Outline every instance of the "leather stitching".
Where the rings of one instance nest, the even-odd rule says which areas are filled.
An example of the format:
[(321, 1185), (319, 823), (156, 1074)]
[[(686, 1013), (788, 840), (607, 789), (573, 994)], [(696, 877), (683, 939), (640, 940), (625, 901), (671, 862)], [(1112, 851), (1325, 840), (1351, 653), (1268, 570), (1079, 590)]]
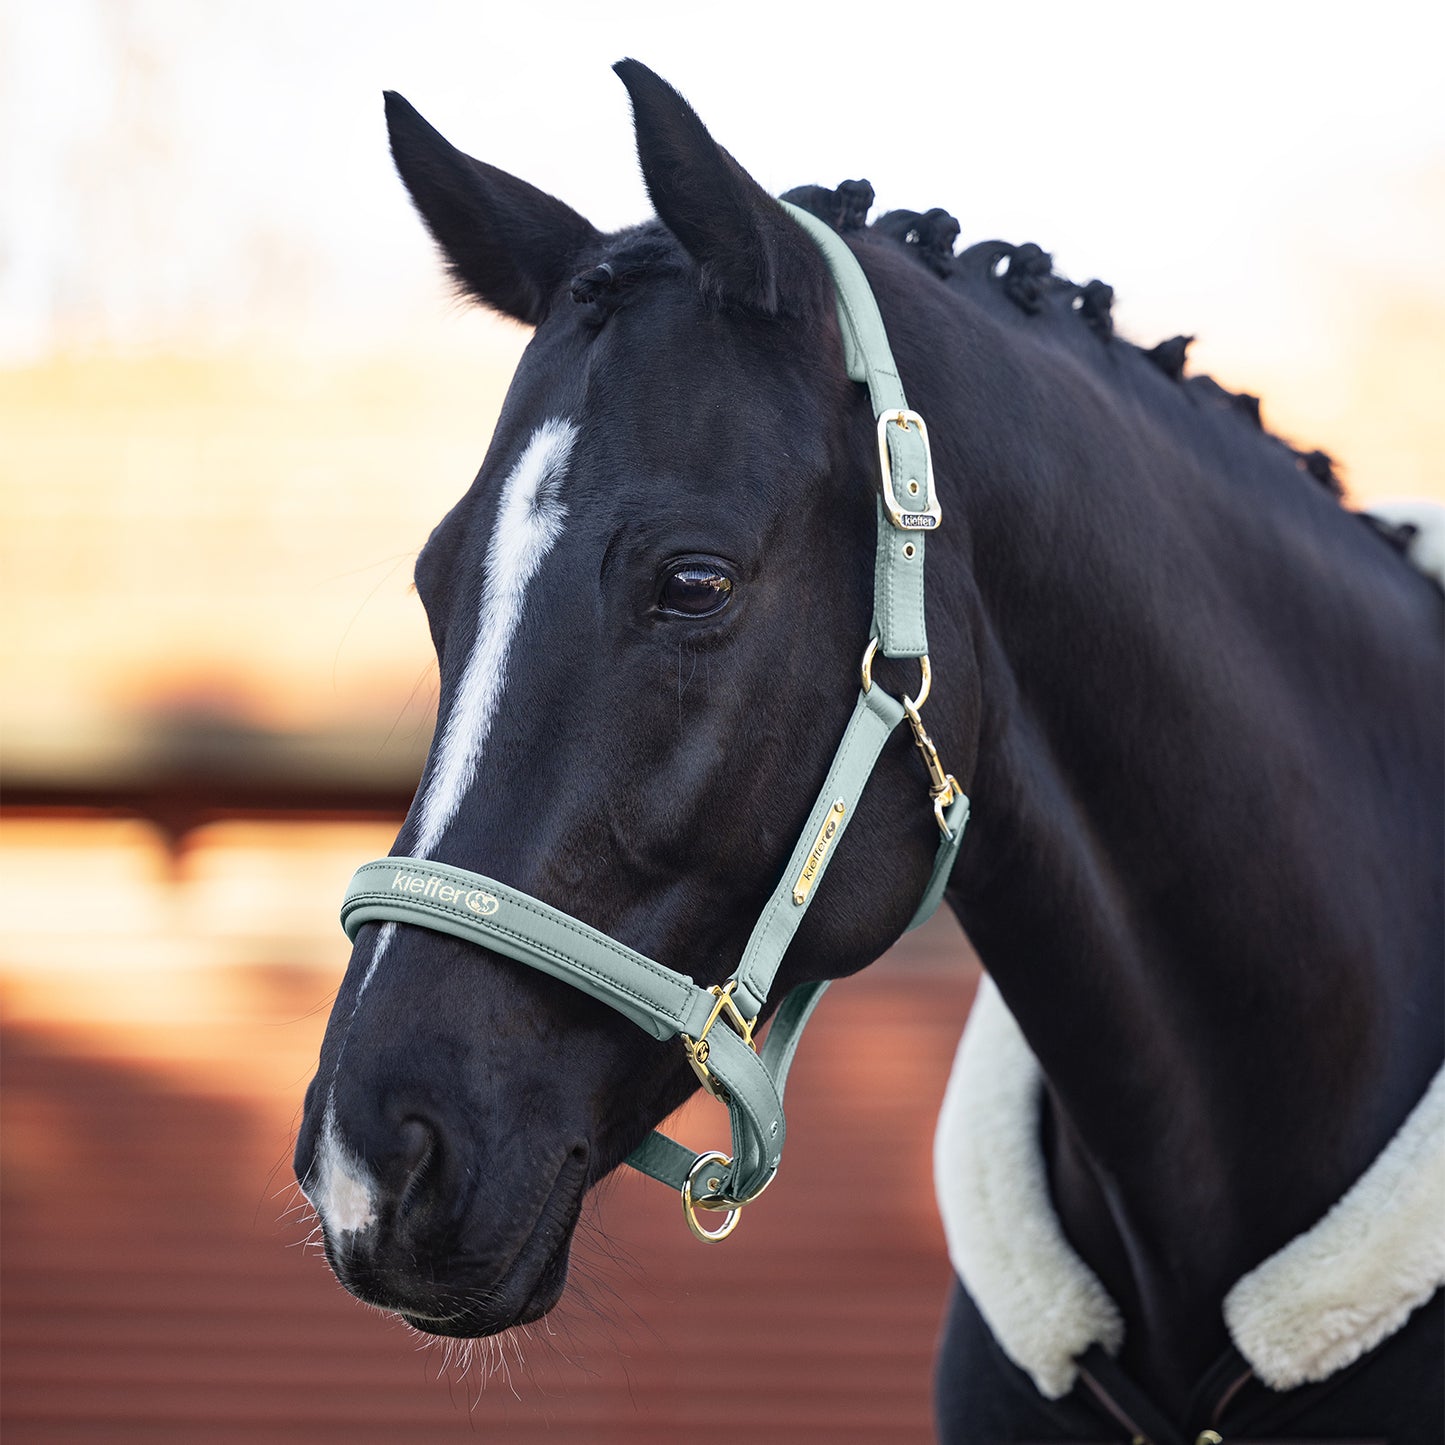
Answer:
[[(389, 891), (352, 894), (347, 899), (347, 912), (363, 901), (397, 904), (404, 902), (423, 911), (437, 911), (485, 934), (491, 932), (516, 939), (560, 961), (605, 981), (652, 1007), (654, 1011), (681, 1022), (686, 1009), (686, 1004), (667, 1013), (668, 1005), (655, 1002), (617, 982), (599, 969), (571, 959), (550, 946), (498, 923), (484, 923), (465, 914), (453, 911), (448, 905), (429, 900), (423, 903)], [(514, 894), (504, 886), (474, 874), (511, 905), (562, 928), (625, 963), (640, 967), (664, 984), (681, 992), (691, 1001), (688, 991), (699, 992), (696, 983), (588, 928)], [(432, 865), (428, 871), (440, 871)]]
[[(824, 811), (831, 805), (830, 795), (835, 795), (839, 790), (837, 779), (846, 771), (853, 749), (857, 747), (862, 733), (861, 727), (855, 730), (851, 724), (845, 733), (844, 740), (820, 791), (819, 802)], [(771, 930), (772, 924), (784, 902), (785, 891), (780, 888), (774, 895), (760, 920), (757, 935), (764, 939)], [(867, 743), (872, 749), (875, 759), (896, 724), (889, 725), (882, 716), (865, 703), (864, 707), (866, 716), (885, 729), (875, 746), (870, 738)], [(816, 805), (802, 836), (804, 843), (809, 842), (821, 823), (820, 808)], [(760, 991), (752, 985), (759, 971), (756, 962), (749, 967), (748, 974), (743, 980), (753, 995), (761, 1000), (766, 998), (767, 990)], [(851, 788), (842, 790), (847, 794), (852, 795), (849, 810), (845, 817), (841, 831), (846, 831), (852, 810), (869, 778), (865, 775), (855, 796)], [(778, 955), (772, 966), (774, 973), (786, 946), (806, 910), (806, 905), (798, 911), (796, 922), (787, 931), (783, 950), (777, 950)], [(784, 883), (792, 873), (797, 853), (797, 849), (790, 857), (784, 877)], [(870, 767), (867, 775), (872, 776)]]

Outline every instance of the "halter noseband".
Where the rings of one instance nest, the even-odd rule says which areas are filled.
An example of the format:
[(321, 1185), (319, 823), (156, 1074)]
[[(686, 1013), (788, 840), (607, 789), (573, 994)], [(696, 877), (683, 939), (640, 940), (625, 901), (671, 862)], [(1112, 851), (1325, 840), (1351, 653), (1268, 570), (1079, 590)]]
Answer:
[[(703, 1087), (730, 1109), (733, 1153), (694, 1153), (655, 1131), (625, 1162), (680, 1191), (686, 1221), (697, 1238), (718, 1242), (735, 1229), (741, 1207), (757, 1198), (777, 1174), (786, 1132), (782, 1096), (793, 1054), (828, 981), (803, 984), (781, 1000), (760, 1048), (752, 1037), (779, 966), (850, 821), (884, 743), (906, 717), (930, 776), (930, 795), (941, 838), (930, 879), (909, 928), (928, 920), (942, 899), (968, 817), (969, 801), (942, 763), (919, 715), (931, 686), (924, 613), (924, 535), (941, 521), (924, 419), (908, 409), (875, 298), (858, 262), (831, 228), (786, 201), (783, 206), (820, 246), (834, 279), (848, 376), (867, 385), (877, 423), (881, 472), (872, 634), (862, 661), (861, 693), (809, 818), (729, 980), (710, 987), (654, 961), (556, 908), (484, 875), (419, 858), (389, 857), (359, 867), (342, 902), (341, 922), (351, 940), (368, 921), (405, 922), (461, 937), (555, 976), (607, 1004), (659, 1039), (678, 1036)], [(895, 699), (872, 681), (872, 662), (879, 652), (890, 658), (918, 657), (923, 675), (917, 698)], [(718, 1229), (704, 1229), (697, 1210), (724, 1212)]]

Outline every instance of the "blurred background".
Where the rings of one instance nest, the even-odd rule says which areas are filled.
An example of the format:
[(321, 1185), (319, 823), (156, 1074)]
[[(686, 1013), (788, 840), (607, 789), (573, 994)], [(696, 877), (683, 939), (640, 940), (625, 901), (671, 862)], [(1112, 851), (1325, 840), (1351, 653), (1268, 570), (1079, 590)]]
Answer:
[[(679, 85), (721, 140), (771, 189), (866, 175), (884, 207), (947, 207), (974, 239), (1037, 240), (1073, 277), (1112, 283), (1120, 331), (1141, 343), (1195, 332), (1194, 368), (1262, 396), (1268, 426), (1336, 455), (1354, 504), (1411, 494), (1444, 499), (1445, 111), (1438, 103), (1439, 10), (1389, 2), (1352, 12), (1296, 4), (913, 6), (904, 14), (743, 3), (717, 7), (288, 0), (7, 0), (0, 8), (0, 480), (4, 501), (0, 1023), (3, 1027), (3, 1423), (7, 1441), (365, 1440), (674, 1438), (727, 1359), (755, 1389), (749, 1439), (927, 1440), (929, 1358), (948, 1279), (928, 1176), (931, 1124), (976, 975), (954, 924), (940, 922), (829, 999), (795, 1076), (790, 1181), (719, 1256), (692, 1246), (665, 1191), (621, 1178), (592, 1209), (579, 1246), (577, 1293), (534, 1338), (458, 1360), (346, 1298), (310, 1253), (288, 1184), (291, 1131), (347, 950), (330, 908), (356, 863), (387, 851), (428, 742), (435, 699), (433, 660), (409, 576), (417, 547), (474, 475), (525, 333), (452, 301), (387, 157), (379, 91), (399, 88), (461, 147), (555, 192), (603, 227), (647, 214), (615, 59), (634, 53)], [(843, 1207), (825, 1193), (828, 1163), (846, 1149), (870, 1183)], [(712, 1143), (722, 1120), (701, 1110), (682, 1129)]]

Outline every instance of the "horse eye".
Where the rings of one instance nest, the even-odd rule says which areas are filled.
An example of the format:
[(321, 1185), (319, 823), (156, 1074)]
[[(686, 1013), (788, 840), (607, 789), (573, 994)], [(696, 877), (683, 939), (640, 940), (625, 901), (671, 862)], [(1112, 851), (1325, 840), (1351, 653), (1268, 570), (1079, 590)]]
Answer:
[(733, 586), (732, 579), (714, 568), (698, 565), (688, 565), (676, 569), (663, 582), (658, 603), (664, 612), (691, 617), (705, 617), (719, 612), (729, 601)]

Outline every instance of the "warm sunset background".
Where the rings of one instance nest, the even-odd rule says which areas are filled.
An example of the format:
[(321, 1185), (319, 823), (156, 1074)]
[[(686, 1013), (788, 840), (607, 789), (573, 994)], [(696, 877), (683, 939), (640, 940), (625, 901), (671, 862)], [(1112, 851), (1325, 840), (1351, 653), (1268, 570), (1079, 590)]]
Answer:
[[(974, 980), (952, 924), (938, 926), (829, 1002), (796, 1074), (791, 1178), (720, 1252), (690, 1245), (671, 1199), (631, 1178), (614, 1184), (581, 1248), (585, 1295), (498, 1370), (461, 1369), (339, 1293), (288, 1213), (290, 1134), (346, 951), (332, 908), (354, 864), (386, 851), (428, 738), (435, 687), (425, 625), (408, 585), (415, 550), (475, 472), (524, 334), (452, 303), (386, 156), (379, 90), (398, 87), (460, 145), (559, 194), (603, 226), (646, 213), (614, 58), (635, 53), (680, 85), (726, 145), (772, 189), (865, 174), (885, 207), (943, 205), (959, 215), (965, 239), (1038, 240), (1069, 274), (1115, 285), (1119, 329), (1140, 342), (1195, 332), (1194, 367), (1261, 396), (1270, 427), (1337, 456), (1354, 502), (1444, 494), (1445, 110), (1439, 103), (1440, 18), (1424, 6), (1046, 4), (831, 13), (827, 26), (779, 5), (739, 4), (692, 20), (676, 7), (535, 5), (14, 0), (0, 10), (0, 468), (5, 625), (0, 631), (6, 820), (0, 838), (0, 999), (4, 1036), (3, 1424), (6, 1442), (499, 1439), (674, 1440), (730, 1359), (725, 1419), (757, 1409), (749, 1440), (926, 1440), (928, 1356), (947, 1281), (927, 1170), (931, 1122)], [(822, 1207), (830, 1160), (846, 1152), (879, 1187)], [(695, 1314), (704, 1288), (729, 1334), (717, 1339)]]

